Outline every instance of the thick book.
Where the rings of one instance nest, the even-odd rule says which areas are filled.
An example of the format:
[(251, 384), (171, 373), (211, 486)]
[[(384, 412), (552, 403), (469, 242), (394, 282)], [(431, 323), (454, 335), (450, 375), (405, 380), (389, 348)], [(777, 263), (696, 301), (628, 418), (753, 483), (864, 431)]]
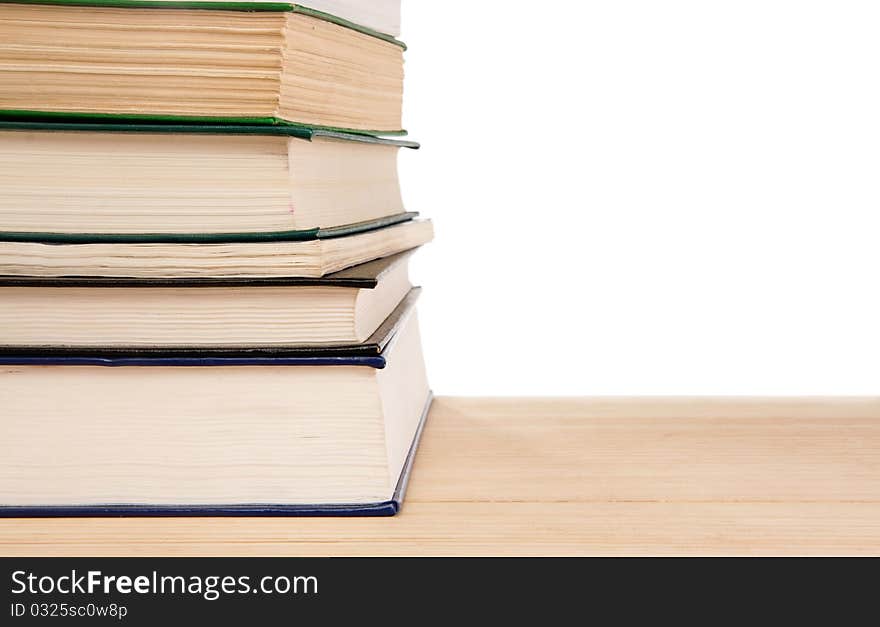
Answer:
[(244, 356), (221, 363), (209, 359), (182, 363), (174, 358), (156, 359), (140, 364), (124, 361), (78, 359), (70, 356), (43, 356), (40, 361), (6, 356), (0, 369), (0, 402), (3, 408), (4, 437), (0, 439), (0, 517), (209, 516), (378, 516), (398, 513), (431, 399), (422, 355), (416, 313), (411, 312), (378, 359), (362, 357), (339, 358), (329, 366), (314, 358), (263, 359)]
[(0, 278), (104, 278), (173, 280), (188, 279), (273, 279), (322, 277), (366, 262), (391, 256), (419, 247), (433, 240), (433, 227), (430, 221), (411, 220), (403, 223), (373, 230), (348, 232), (342, 229), (309, 241), (245, 241), (217, 243), (65, 243), (22, 241), (0, 241)]
[(291, 126), (217, 126), (213, 125), (48, 123), (0, 121), (0, 240), (75, 243), (125, 242), (132, 243), (181, 243), (255, 241), (306, 241), (329, 235), (338, 230), (366, 230), (411, 218), (402, 201), (397, 165), (400, 148), (417, 148), (419, 144)]
[(408, 274), (408, 253), (373, 262), (318, 280), (299, 279), (234, 281), (140, 281), (60, 279), (26, 280), (0, 278), (0, 355), (21, 354), (159, 355), (184, 354), (194, 350), (213, 356), (243, 351), (271, 357), (284, 356), (358, 354), (378, 355), (388, 338), (389, 332), (421, 291), (412, 287)]
[[(68, 117), (269, 124), (294, 123), (377, 134), (401, 133), (404, 45), (391, 36), (312, 7), (272, 2), (180, 2), (156, 0), (18, 0), (0, 3), (0, 115), (7, 117)], [(384, 9), (364, 9), (367, 3), (337, 0), (311, 3), (328, 10), (347, 11), (353, 20), (373, 16), (378, 27), (394, 29), (399, 3), (383, 2)]]

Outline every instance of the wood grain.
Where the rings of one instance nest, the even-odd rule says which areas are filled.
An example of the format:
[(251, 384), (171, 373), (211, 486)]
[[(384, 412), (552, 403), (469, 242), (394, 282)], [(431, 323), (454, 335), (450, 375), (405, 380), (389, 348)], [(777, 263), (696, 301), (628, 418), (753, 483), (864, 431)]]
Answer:
[(400, 518), (373, 520), (0, 520), (0, 555), (165, 556), (582, 555), (880, 555), (880, 399), (794, 400), (670, 399), (499, 400), (446, 398), (437, 400), (417, 463), (408, 502)]

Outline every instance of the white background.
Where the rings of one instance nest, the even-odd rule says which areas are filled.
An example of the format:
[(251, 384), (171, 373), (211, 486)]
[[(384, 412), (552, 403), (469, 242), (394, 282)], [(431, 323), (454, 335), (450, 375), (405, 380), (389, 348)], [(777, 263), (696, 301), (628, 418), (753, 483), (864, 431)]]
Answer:
[(638, 394), (806, 395), (880, 394), (880, 3), (845, 1), (555, 1), (485, 0), (457, 3), (404, 0), (404, 40), (408, 42), (406, 124), (424, 148), (401, 159), (407, 206), (435, 219), (438, 241), (419, 255), (413, 277), (427, 288), (422, 307), (423, 334), (432, 381), (438, 393), (461, 395), (605, 395)]

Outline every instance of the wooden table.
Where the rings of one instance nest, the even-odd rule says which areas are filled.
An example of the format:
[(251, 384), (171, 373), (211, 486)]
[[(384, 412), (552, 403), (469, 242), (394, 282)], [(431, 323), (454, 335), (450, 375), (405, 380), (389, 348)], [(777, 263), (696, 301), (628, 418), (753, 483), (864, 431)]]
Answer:
[(474, 400), (439, 398), (430, 420), (404, 513), (394, 520), (0, 520), (0, 555), (172, 556), (553, 555), (880, 555), (880, 399), (820, 400)]

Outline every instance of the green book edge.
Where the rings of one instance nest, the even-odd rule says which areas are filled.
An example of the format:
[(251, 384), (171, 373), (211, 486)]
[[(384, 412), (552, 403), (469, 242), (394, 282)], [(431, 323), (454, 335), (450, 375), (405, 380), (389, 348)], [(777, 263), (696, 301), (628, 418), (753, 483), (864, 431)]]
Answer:
[(295, 12), (326, 21), (396, 45), (406, 50), (406, 44), (392, 36), (355, 23), (340, 17), (296, 4), (280, 2), (252, 2), (242, 1), (232, 2), (202, 1), (197, 0), (160, 2), (153, 0), (0, 0), (0, 4), (17, 4), (71, 6), (105, 8), (157, 9), (182, 10), (209, 10), (243, 12)]
[(297, 231), (251, 233), (228, 233), (206, 234), (189, 233), (173, 234), (117, 234), (0, 232), (0, 243), (32, 243), (56, 245), (123, 244), (225, 244), (303, 242), (341, 238), (365, 233), (410, 222), (416, 219), (420, 214), (411, 212), (362, 223), (332, 228)]
[(147, 122), (122, 124), (94, 121), (45, 121), (35, 118), (31, 119), (26, 118), (18, 120), (0, 119), (0, 130), (72, 132), (131, 133), (177, 134), (236, 135), (255, 135), (289, 137), (311, 141), (316, 138), (326, 138), (359, 143), (393, 146), (401, 148), (416, 149), (421, 148), (418, 142), (295, 125), (265, 125), (243, 124), (230, 125), (218, 124), (190, 124)]
[(320, 126), (291, 122), (272, 117), (264, 118), (234, 118), (199, 116), (187, 116), (144, 114), (122, 114), (36, 111), (32, 110), (0, 110), (0, 118), (9, 121), (32, 121), (38, 123), (57, 121), (82, 122), (96, 122), (127, 123), (131, 124), (148, 123), (175, 125), (190, 125), (243, 126), (288, 129), (308, 129), (314, 132), (323, 132), (353, 136), (376, 137), (380, 136), (401, 137), (408, 135), (407, 130), (362, 130)]

